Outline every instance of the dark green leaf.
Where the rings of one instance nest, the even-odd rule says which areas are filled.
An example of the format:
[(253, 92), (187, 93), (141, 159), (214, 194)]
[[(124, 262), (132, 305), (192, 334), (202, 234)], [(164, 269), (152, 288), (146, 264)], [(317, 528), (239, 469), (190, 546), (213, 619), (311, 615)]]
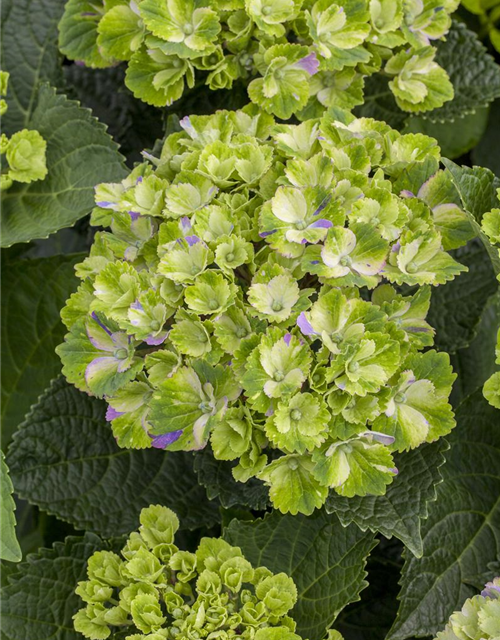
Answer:
[(497, 369), (495, 358), (495, 351), (498, 328), (500, 324), (500, 315), (498, 305), (498, 295), (491, 298), (483, 313), (477, 329), (477, 334), (468, 347), (458, 350), (455, 354), (451, 354), (451, 362), (453, 369), (458, 376), (453, 388), (451, 399), (455, 406), (477, 390), (481, 388), (486, 381)]
[(285, 572), (293, 577), (298, 589), (299, 598), (292, 614), (297, 623), (297, 633), (310, 640), (321, 640), (340, 612), (350, 603), (359, 599), (359, 594), (366, 586), (366, 559), (376, 543), (373, 533), (364, 533), (354, 525), (344, 528), (335, 515), (329, 515), (322, 510), (315, 512), (311, 517), (283, 515), (276, 511), (252, 522), (244, 522), (233, 520), (225, 532), (225, 537), (231, 544), (239, 546), (248, 560), (255, 566), (266, 566), (273, 572)]
[(0, 450), (0, 559), (7, 560), (13, 562), (18, 562), (22, 559), (22, 555), (20, 547), (16, 537), (15, 503), (12, 496), (13, 488), (9, 474), (9, 470), (4, 460), (4, 455)]
[(44, 238), (59, 229), (73, 225), (76, 221), (90, 212), (94, 205), (94, 186), (100, 182), (117, 181), (124, 177), (125, 173), (122, 156), (118, 153), (118, 148), (106, 131), (106, 127), (98, 122), (87, 109), (61, 95), (57, 95), (54, 89), (44, 84), (39, 91), (36, 105), (29, 122), (29, 127), (38, 130), (47, 143), (47, 161), (48, 175), (44, 180), (30, 183), (16, 183), (2, 196), (2, 246), (9, 246), (17, 242), (25, 242), (35, 238)]
[(197, 484), (192, 465), (193, 454), (183, 452), (175, 453), (149, 449), (139, 451), (119, 448), (105, 419), (105, 403), (79, 392), (60, 378), (52, 383), (16, 433), (7, 458), (16, 490), (20, 495), (44, 510), (72, 523), (76, 528), (92, 530), (106, 537), (130, 532), (137, 527), (140, 510), (151, 504), (164, 504), (176, 511), (184, 528), (193, 528), (205, 525), (211, 526), (220, 519), (217, 505), (208, 501), (204, 489)]
[(469, 271), (462, 273), (456, 278), (445, 286), (433, 288), (430, 311), (427, 318), (432, 327), (436, 329), (435, 343), (438, 348), (452, 353), (468, 346), (476, 335), (479, 322), (491, 296), (497, 291), (498, 285), (487, 251), (481, 242), (474, 240), (467, 245), (455, 251), (454, 256), (457, 261), (468, 267)]
[(198, 474), (198, 482), (204, 486), (210, 499), (218, 498), (222, 506), (227, 509), (236, 506), (246, 506), (256, 510), (265, 510), (269, 503), (268, 490), (262, 481), (252, 477), (245, 483), (237, 482), (234, 478), (231, 470), (233, 465), (229, 462), (220, 461), (215, 459), (209, 447), (196, 454), (194, 467)]
[(495, 274), (500, 274), (500, 260), (498, 248), (492, 246), (488, 238), (482, 231), (480, 226), (482, 218), (485, 213), (498, 206), (497, 190), (500, 186), (500, 180), (489, 169), (478, 167), (461, 167), (449, 160), (445, 159), (443, 161), (460, 196), (463, 205), (470, 218), (471, 222), (487, 251), (492, 263)]
[(62, 59), (58, 51), (57, 38), (57, 24), (63, 12), (65, 0), (4, 0), (2, 4), (2, 26), (1, 69), (10, 73), (7, 101), (8, 111), (2, 118), (2, 127), (5, 134), (11, 134), (29, 125), (36, 102), (36, 93), (39, 82), (48, 82), (55, 86), (60, 86), (62, 81), (61, 63)]
[(59, 313), (71, 293), (76, 290), (78, 281), (74, 273), (74, 265), (82, 259), (81, 255), (57, 256), (45, 259), (19, 261), (2, 269), (2, 371), (1, 389), (2, 397), (2, 425), (3, 447), (7, 445), (13, 432), (23, 419), (26, 413), (49, 383), (61, 370), (60, 362), (54, 350), (64, 337), (65, 329), (60, 320)]
[(500, 176), (500, 154), (498, 150), (500, 149), (500, 100), (496, 100), (491, 106), (486, 132), (479, 143), (472, 152), (472, 157), (474, 164), (488, 168), (494, 172), (497, 176)]
[(124, 83), (124, 67), (120, 66), (103, 69), (93, 69), (75, 64), (64, 66), (64, 73), (70, 92), (86, 107), (91, 108), (94, 115), (109, 127), (109, 133), (120, 146), (121, 152), (126, 156), (128, 163), (142, 161), (141, 152), (147, 148), (152, 148), (156, 140), (163, 136), (163, 114), (162, 110), (150, 106), (140, 100), (135, 99)]
[(410, 117), (405, 126), (404, 133), (421, 133), (434, 138), (438, 141), (443, 156), (453, 159), (461, 156), (468, 152), (477, 144), (484, 134), (488, 119), (488, 107), (479, 108), (473, 113), (466, 115), (460, 119), (458, 127), (456, 122), (448, 121), (443, 123), (439, 122), (434, 122), (421, 116), (414, 116)]
[(437, 500), (422, 528), (424, 551), (423, 558), (408, 557), (402, 574), (400, 598), (401, 602), (398, 617), (388, 638), (394, 640), (432, 635), (443, 628), (451, 613), (462, 606), (464, 601), (476, 593), (477, 578), (500, 554), (500, 434), (498, 410), (490, 406), (478, 391), (461, 405), (457, 413), (458, 425), (449, 438), (451, 447), (442, 471), (443, 483), (437, 487)]
[(93, 534), (86, 533), (84, 537), (69, 537), (62, 543), (55, 543), (52, 549), (41, 549), (38, 554), (28, 556), (28, 560), (18, 565), (18, 571), (8, 577), (9, 584), (1, 590), (2, 637), (9, 640), (81, 640), (82, 636), (74, 630), (72, 617), (81, 606), (81, 599), (74, 593), (78, 581), (85, 579), (87, 559), (95, 552), (109, 548), (102, 540)]
[[(500, 96), (500, 67), (488, 53), (476, 34), (468, 29), (463, 23), (454, 21), (445, 41), (438, 43), (437, 48), (436, 62), (447, 71), (454, 88), (455, 95), (453, 100), (449, 101), (439, 108), (422, 114), (424, 118), (436, 122), (450, 121), (467, 115), (487, 105)], [(462, 126), (460, 121), (457, 126)]]
[(378, 547), (370, 554), (367, 564), (369, 586), (362, 592), (360, 601), (346, 608), (339, 616), (335, 623), (335, 629), (341, 632), (346, 640), (384, 640), (397, 614), (397, 603), (398, 581), (402, 564), (401, 557), (402, 544), (394, 538), (390, 540), (382, 539)]
[(445, 460), (443, 453), (447, 447), (446, 442), (442, 439), (435, 443), (425, 444), (414, 450), (395, 456), (395, 464), (399, 471), (398, 476), (388, 488), (385, 496), (372, 496), (347, 498), (331, 493), (327, 500), (326, 508), (330, 513), (335, 512), (344, 526), (355, 523), (363, 530), (378, 531), (388, 538), (394, 536), (400, 539), (414, 555), (421, 556), (423, 551), (420, 530), (422, 520), (428, 517), (429, 502), (436, 500), (436, 485), (441, 482), (440, 468)]

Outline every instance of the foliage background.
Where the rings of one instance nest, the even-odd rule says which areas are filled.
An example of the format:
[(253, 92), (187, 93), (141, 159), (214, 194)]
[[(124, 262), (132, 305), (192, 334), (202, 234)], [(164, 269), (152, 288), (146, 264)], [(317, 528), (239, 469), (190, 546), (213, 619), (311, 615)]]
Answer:
[[(402, 639), (431, 636), (443, 627), (450, 613), (500, 569), (500, 414), (482, 399), (481, 385), (495, 371), (494, 352), (500, 305), (496, 275), (484, 245), (477, 239), (456, 253), (470, 271), (433, 293), (429, 322), (437, 329), (437, 347), (449, 352), (458, 378), (453, 394), (458, 425), (446, 444), (427, 445), (409, 455), (398, 479), (383, 498), (331, 499), (326, 510), (307, 518), (268, 513), (262, 520), (253, 518), (265, 505), (260, 483), (242, 488), (230, 482), (227, 469), (203, 453), (196, 455), (117, 449), (104, 418), (104, 404), (72, 389), (59, 377), (60, 363), (53, 350), (64, 335), (58, 312), (77, 284), (72, 267), (91, 246), (92, 235), (87, 216), (93, 206), (93, 186), (99, 182), (118, 179), (184, 115), (243, 106), (247, 101), (245, 86), (236, 85), (231, 92), (195, 88), (169, 109), (155, 109), (136, 100), (124, 86), (122, 67), (94, 71), (63, 60), (57, 50), (57, 24), (64, 6), (64, 0), (5, 0), (2, 5), (2, 69), (11, 72), (8, 112), (2, 123), (6, 134), (25, 126), (39, 129), (48, 141), (49, 181), (12, 188), (2, 205), (2, 443), (15, 491), (17, 534), (23, 555), (37, 553), (21, 565), (2, 563), (3, 603), (2, 640), (77, 640), (70, 618), (78, 605), (72, 589), (84, 571), (85, 560), (94, 550), (114, 546), (106, 540), (134, 529), (140, 509), (151, 503), (164, 503), (178, 512), (184, 528), (180, 538), (188, 545), (207, 533), (224, 534), (231, 543), (240, 545), (251, 561), (292, 573), (301, 594), (295, 614), (301, 633), (317, 640), (339, 614), (335, 627), (349, 640)], [(479, 182), (483, 199), (467, 192), (471, 173), (451, 168), (472, 213), (480, 216), (494, 200), (494, 174), (500, 176), (500, 86), (499, 55), (486, 38), (490, 58), (470, 31), (482, 33), (480, 18), (461, 8), (448, 42), (439, 46), (439, 60), (451, 76), (458, 97), (431, 117), (409, 117), (398, 110), (384, 87), (368, 83), (366, 102), (356, 113), (381, 119), (403, 131), (420, 131), (438, 138), (444, 155), (465, 168), (479, 165), (491, 170), (471, 174)]]

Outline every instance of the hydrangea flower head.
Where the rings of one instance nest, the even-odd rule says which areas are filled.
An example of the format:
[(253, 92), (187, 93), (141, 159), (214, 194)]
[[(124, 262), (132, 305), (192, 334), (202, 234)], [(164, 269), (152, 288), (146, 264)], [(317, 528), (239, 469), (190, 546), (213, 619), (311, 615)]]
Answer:
[[(59, 350), (67, 379), (83, 391), (107, 399), (109, 421), (120, 447), (197, 451), (211, 446), (216, 459), (232, 462), (234, 479), (243, 482), (256, 476), (268, 485), (273, 505), (284, 512), (309, 513), (323, 504), (330, 490), (346, 496), (383, 494), (398, 473), (392, 456), (448, 434), (455, 424), (448, 398), (454, 378), (447, 355), (432, 350), (434, 330), (426, 321), (432, 287), (449, 281), (465, 269), (444, 249), (461, 245), (473, 234), (439, 165), (439, 149), (431, 137), (397, 134), (385, 124), (339, 112), (297, 125), (275, 125), (273, 118), (252, 105), (241, 111), (185, 118), (181, 130), (167, 137), (160, 156), (135, 168), (122, 183), (98, 185), (92, 221), (100, 227), (89, 256), (76, 269), (83, 282), (62, 313), (69, 332)], [(447, 207), (446, 240), (442, 232), (442, 207)], [(411, 285), (412, 293), (404, 293), (400, 285)]]

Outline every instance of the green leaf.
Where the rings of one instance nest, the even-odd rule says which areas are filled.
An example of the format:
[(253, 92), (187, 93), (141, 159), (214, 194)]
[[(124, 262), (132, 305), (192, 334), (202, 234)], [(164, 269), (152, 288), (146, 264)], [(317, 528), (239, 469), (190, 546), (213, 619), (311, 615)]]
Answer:
[(9, 470), (4, 460), (4, 455), (0, 450), (0, 525), (1, 529), (0, 542), (0, 559), (7, 560), (13, 562), (18, 562), (22, 559), (22, 555), (20, 547), (16, 537), (15, 528), (16, 524), (15, 511), (15, 503), (12, 497), (13, 487), (9, 474)]
[(382, 533), (387, 539), (394, 536), (400, 539), (415, 556), (421, 556), (423, 551), (421, 535), (420, 536), (421, 521), (428, 517), (429, 503), (436, 500), (436, 485), (441, 482), (440, 468), (445, 460), (443, 453), (447, 447), (446, 442), (442, 439), (434, 443), (423, 445), (410, 451), (395, 456), (395, 464), (399, 471), (398, 476), (388, 488), (385, 495), (347, 498), (331, 492), (326, 502), (326, 510), (330, 513), (336, 513), (344, 526), (355, 523), (364, 531), (369, 530)]
[(33, 408), (15, 436), (9, 452), (8, 461), (17, 493), (42, 509), (74, 524), (77, 528), (91, 530), (105, 536), (113, 536), (134, 530), (141, 509), (151, 504), (166, 504), (177, 512), (185, 528), (194, 528), (201, 525), (211, 526), (218, 521), (218, 506), (208, 501), (204, 489), (198, 485), (192, 467), (192, 456), (188, 453), (174, 453), (151, 449), (137, 451), (118, 448), (105, 418), (106, 404), (81, 393), (58, 377), (51, 385)]
[(359, 599), (359, 594), (367, 585), (364, 579), (366, 575), (365, 568), (367, 556), (376, 544), (373, 533), (363, 533), (354, 525), (344, 528), (336, 517), (321, 510), (309, 517), (284, 515), (274, 512), (252, 522), (232, 521), (223, 535), (229, 543), (241, 547), (246, 558), (255, 566), (264, 565), (274, 572), (285, 572), (293, 578), (298, 588), (298, 601), (291, 615), (297, 621), (297, 633), (312, 640), (320, 640), (344, 607)]
[(449, 160), (442, 159), (458, 192), (464, 208), (469, 215), (472, 225), (483, 243), (492, 262), (495, 274), (500, 274), (500, 260), (498, 249), (492, 245), (480, 226), (483, 214), (498, 206), (497, 190), (500, 186), (500, 178), (496, 177), (489, 169), (478, 167), (471, 168), (466, 166), (461, 167)]
[(453, 353), (460, 349), (467, 347), (475, 337), (482, 314), (488, 303), (489, 299), (497, 290), (498, 284), (485, 248), (479, 241), (475, 240), (455, 251), (453, 256), (461, 263), (468, 267), (469, 271), (461, 274), (446, 286), (434, 288), (431, 298), (431, 305), (427, 320), (436, 331), (435, 344), (441, 350)]
[(465, 24), (454, 21), (451, 28), (444, 41), (438, 44), (437, 49), (436, 62), (447, 71), (454, 88), (455, 95), (453, 100), (446, 103), (440, 108), (422, 114), (423, 117), (434, 122), (452, 121), (472, 113), (478, 109), (487, 105), (496, 98), (500, 97), (500, 67), (489, 54), (475, 33), (467, 29)]
[(2, 70), (10, 73), (7, 98), (8, 109), (2, 120), (2, 131), (8, 135), (28, 126), (36, 103), (36, 94), (39, 82), (49, 82), (57, 87), (62, 85), (61, 57), (57, 45), (57, 24), (63, 12), (65, 0), (5, 0), (2, 4), (2, 46), (1, 50)]
[(456, 406), (475, 391), (481, 388), (485, 382), (497, 369), (495, 353), (500, 316), (498, 305), (498, 294), (489, 300), (477, 327), (477, 334), (468, 347), (458, 350), (455, 354), (451, 354), (451, 362), (453, 369), (457, 375), (451, 397), (452, 402)]
[(437, 489), (437, 499), (422, 529), (424, 555), (420, 558), (407, 557), (402, 575), (399, 612), (389, 636), (389, 640), (402, 640), (409, 637), (435, 635), (438, 630), (442, 629), (453, 611), (460, 608), (465, 600), (476, 593), (476, 579), (490, 563), (497, 559), (500, 549), (500, 431), (498, 427), (498, 411), (489, 405), (479, 390), (461, 405), (457, 413), (458, 425), (449, 438), (451, 446), (442, 472), (443, 482)]
[(75, 593), (77, 582), (86, 579), (86, 567), (88, 558), (96, 551), (108, 549), (108, 545), (94, 534), (86, 533), (84, 537), (69, 537), (63, 542), (56, 542), (51, 549), (41, 549), (37, 554), (30, 555), (28, 560), (19, 565), (17, 572), (9, 575), (8, 584), (1, 591), (2, 639), (7, 640), (81, 640), (81, 635), (74, 630), (72, 617), (81, 605), (81, 600)]
[(214, 459), (211, 448), (207, 447), (195, 455), (194, 467), (198, 474), (198, 482), (206, 488), (208, 497), (212, 499), (218, 498), (222, 506), (227, 509), (240, 505), (249, 507), (255, 510), (265, 510), (269, 503), (268, 491), (263, 482), (255, 478), (251, 478), (245, 483), (237, 482), (232, 474), (233, 463)]
[(484, 133), (488, 120), (488, 107), (482, 107), (460, 119), (458, 127), (456, 122), (448, 121), (443, 123), (431, 121), (421, 116), (414, 116), (407, 121), (404, 133), (421, 133), (434, 138), (438, 141), (442, 155), (452, 159), (459, 157), (470, 151), (481, 139)]
[(500, 155), (498, 151), (500, 143), (500, 100), (497, 99), (491, 106), (489, 112), (489, 117), (486, 131), (478, 145), (472, 151), (472, 159), (473, 163), (480, 166), (490, 168), (498, 177), (500, 174)]
[(47, 162), (48, 174), (45, 180), (28, 184), (15, 183), (2, 198), (2, 234), (1, 247), (9, 246), (17, 242), (26, 242), (35, 238), (44, 238), (59, 229), (73, 225), (76, 221), (90, 212), (94, 205), (94, 187), (97, 183), (118, 181), (125, 176), (124, 166), (116, 144), (106, 132), (106, 128), (93, 117), (90, 111), (79, 106), (77, 102), (69, 101), (65, 96), (57, 95), (54, 89), (44, 84), (39, 90), (37, 102), (28, 124), (29, 128), (38, 130), (47, 143)]
[(60, 372), (61, 367), (59, 359), (55, 353), (55, 347), (62, 341), (65, 331), (59, 316), (60, 310), (71, 293), (76, 290), (78, 281), (74, 274), (74, 265), (82, 259), (82, 255), (56, 256), (50, 258), (19, 261), (3, 268), (2, 287), (2, 382), (1, 387), (2, 407), (1, 411), (3, 444), (5, 449), (13, 432), (31, 406), (53, 378)]

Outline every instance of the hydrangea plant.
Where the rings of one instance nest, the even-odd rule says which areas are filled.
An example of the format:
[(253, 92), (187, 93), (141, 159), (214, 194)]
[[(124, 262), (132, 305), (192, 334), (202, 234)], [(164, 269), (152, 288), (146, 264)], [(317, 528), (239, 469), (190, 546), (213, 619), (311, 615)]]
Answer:
[[(37, 130), (22, 129), (9, 137), (3, 132), (0, 137), (0, 156), (5, 155), (5, 159), (2, 163), (0, 178), (0, 190), (5, 192), (14, 182), (29, 183), (43, 179), (47, 176), (46, 155), (46, 142)], [(7, 104), (4, 97), (7, 93), (9, 74), (0, 70), (0, 116), (4, 115), (7, 110)]]
[(67, 379), (81, 390), (106, 399), (113, 432), (120, 447), (199, 451), (210, 443), (217, 460), (234, 461), (233, 476), (243, 483), (255, 475), (269, 485), (272, 504), (283, 512), (309, 513), (324, 503), (330, 488), (345, 496), (383, 494), (397, 473), (392, 453), (406, 451), (450, 433), (455, 423), (448, 399), (454, 378), (448, 355), (431, 349), (434, 331), (426, 320), (432, 286), (443, 284), (465, 270), (446, 250), (463, 245), (473, 234), (466, 215), (457, 204), (457, 194), (439, 165), (440, 153), (436, 141), (422, 134), (401, 135), (383, 123), (338, 111), (298, 125), (277, 125), (253, 105), (243, 110), (182, 119), (182, 130), (167, 137), (159, 158), (151, 156), (120, 183), (98, 185), (92, 222), (110, 229), (97, 232), (89, 257), (75, 267), (82, 283), (61, 314), (69, 332), (58, 350)]
[(363, 102), (364, 78), (378, 72), (391, 76), (389, 85), (400, 108), (406, 111), (421, 112), (439, 107), (454, 97), (453, 88), (446, 73), (434, 60), (436, 50), (432, 43), (445, 37), (451, 25), (450, 15), (458, 6), (458, 0), (338, 0), (227, 0), (220, 2), (205, 0), (68, 0), (60, 26), (60, 50), (68, 57), (93, 67), (107, 67), (122, 61), (127, 61), (126, 84), (137, 97), (154, 106), (170, 105), (197, 82), (203, 82), (211, 89), (229, 89), (240, 78), (247, 82), (250, 99), (269, 113), (285, 119), (294, 114), (301, 118), (318, 116), (327, 107), (351, 108)]
[(461, 610), (452, 614), (444, 631), (437, 634), (436, 640), (472, 640), (476, 638), (483, 640), (493, 640), (500, 636), (500, 578), (495, 578), (494, 580), (486, 584), (484, 590), (480, 594), (466, 600)]
[[(484, 214), (481, 224), (482, 230), (493, 245), (500, 245), (500, 208), (495, 208)], [(483, 388), (484, 394), (489, 403), (493, 406), (500, 409), (500, 372), (496, 372), (487, 380)], [(497, 343), (495, 352), (496, 358), (496, 364), (500, 364), (500, 327), (497, 336)], [(497, 192), (500, 201), (500, 188)], [(497, 274), (497, 279), (500, 280), (500, 274)], [(500, 249), (498, 251), (500, 257)]]
[(265, 567), (253, 567), (239, 549), (218, 538), (202, 538), (195, 553), (179, 549), (175, 544), (175, 536), (179, 523), (176, 513), (163, 506), (155, 505), (141, 510), (139, 530), (132, 533), (119, 555), (111, 551), (98, 551), (89, 558), (87, 568), (88, 579), (79, 583), (76, 592), (86, 605), (73, 616), (75, 629), (91, 640), (105, 640), (114, 632), (122, 631), (126, 640), (194, 640), (201, 638), (228, 640), (235, 638), (250, 640), (301, 640), (295, 632), (295, 622), (288, 614), (297, 601), (297, 589), (292, 579), (284, 573), (274, 574)]

